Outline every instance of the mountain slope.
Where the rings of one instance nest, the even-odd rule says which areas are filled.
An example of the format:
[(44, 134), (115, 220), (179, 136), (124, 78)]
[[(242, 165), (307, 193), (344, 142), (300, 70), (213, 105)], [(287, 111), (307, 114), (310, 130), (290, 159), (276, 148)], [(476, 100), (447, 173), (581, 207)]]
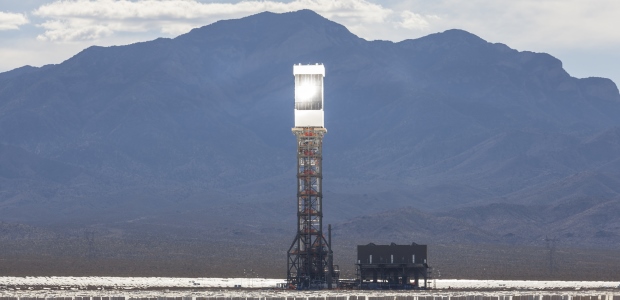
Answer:
[[(590, 188), (575, 192), (595, 178), (611, 177), (611, 188), (595, 195), (614, 199), (619, 195), (615, 186), (620, 158), (616, 140), (620, 121), (620, 95), (614, 82), (601, 78), (575, 79), (563, 70), (561, 62), (548, 54), (516, 51), (503, 44), (491, 44), (461, 29), (448, 31), (398, 43), (362, 40), (343, 27), (308, 10), (281, 14), (263, 13), (236, 20), (221, 21), (173, 38), (113, 47), (90, 47), (61, 64), (39, 68), (26, 67), (0, 74), (0, 140), (3, 146), (2, 170), (12, 170), (14, 161), (28, 160), (19, 168), (35, 170), (30, 184), (25, 185), (9, 171), (0, 172), (4, 190), (0, 197), (0, 216), (8, 221), (32, 223), (110, 222), (204, 210), (230, 203), (289, 203), (294, 182), (294, 138), (291, 134), (293, 102), (292, 64), (320, 62), (326, 64), (325, 103), (326, 126), (324, 175), (326, 194), (338, 195), (346, 200), (330, 199), (334, 211), (355, 213), (331, 214), (336, 221), (376, 212), (375, 208), (412, 206), (424, 210), (440, 210), (499, 202), (544, 204), (590, 194)], [(357, 209), (355, 199), (364, 194), (381, 202)], [(50, 173), (40, 173), (35, 167), (44, 162), (59, 165)]]

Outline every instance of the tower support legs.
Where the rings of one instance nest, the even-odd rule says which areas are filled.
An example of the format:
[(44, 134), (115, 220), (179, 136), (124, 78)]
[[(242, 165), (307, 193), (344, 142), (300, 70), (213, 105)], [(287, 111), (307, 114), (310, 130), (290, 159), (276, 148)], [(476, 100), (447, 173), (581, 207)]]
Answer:
[(333, 265), (330, 257), (331, 249), (323, 234), (322, 227), (322, 141), (327, 129), (320, 127), (296, 127), (292, 129), (297, 139), (297, 233), (288, 251), (287, 266), (287, 281), (290, 288), (301, 289), (319, 289), (331, 287)]

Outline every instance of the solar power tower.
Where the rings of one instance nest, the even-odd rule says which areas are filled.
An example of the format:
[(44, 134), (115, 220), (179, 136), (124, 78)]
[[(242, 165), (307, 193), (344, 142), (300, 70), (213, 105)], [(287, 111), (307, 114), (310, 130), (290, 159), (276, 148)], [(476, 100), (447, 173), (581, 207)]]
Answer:
[(323, 235), (322, 186), (322, 147), (323, 137), (327, 131), (324, 125), (323, 96), (323, 82), (325, 75), (325, 69), (322, 64), (314, 65), (294, 65), (293, 70), (295, 81), (295, 127), (291, 129), (297, 140), (297, 232), (295, 238), (288, 251), (287, 268), (287, 281), (290, 288), (301, 289), (314, 289), (331, 288), (334, 280), (337, 275), (334, 271), (330, 244)]

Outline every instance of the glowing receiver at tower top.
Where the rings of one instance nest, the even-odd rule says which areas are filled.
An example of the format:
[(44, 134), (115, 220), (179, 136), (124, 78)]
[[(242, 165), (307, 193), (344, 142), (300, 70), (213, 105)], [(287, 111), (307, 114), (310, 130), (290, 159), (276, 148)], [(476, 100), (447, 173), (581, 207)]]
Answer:
[(323, 79), (325, 76), (325, 69), (323, 65), (303, 65), (294, 65), (295, 87), (295, 127), (324, 127), (323, 94)]

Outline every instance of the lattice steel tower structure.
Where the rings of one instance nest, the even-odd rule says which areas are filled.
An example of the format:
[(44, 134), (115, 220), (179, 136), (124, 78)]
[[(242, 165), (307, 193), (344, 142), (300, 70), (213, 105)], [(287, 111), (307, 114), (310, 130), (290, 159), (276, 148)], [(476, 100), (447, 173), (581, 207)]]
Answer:
[(293, 71), (295, 79), (295, 126), (292, 130), (297, 140), (297, 234), (288, 251), (287, 268), (287, 281), (290, 288), (303, 289), (312, 289), (331, 288), (333, 280), (337, 280), (338, 274), (334, 271), (331, 247), (331, 233), (329, 243), (323, 234), (322, 175), (322, 147), (323, 137), (327, 131), (324, 126), (323, 97), (323, 81), (325, 74), (325, 69), (323, 65), (294, 65)]

